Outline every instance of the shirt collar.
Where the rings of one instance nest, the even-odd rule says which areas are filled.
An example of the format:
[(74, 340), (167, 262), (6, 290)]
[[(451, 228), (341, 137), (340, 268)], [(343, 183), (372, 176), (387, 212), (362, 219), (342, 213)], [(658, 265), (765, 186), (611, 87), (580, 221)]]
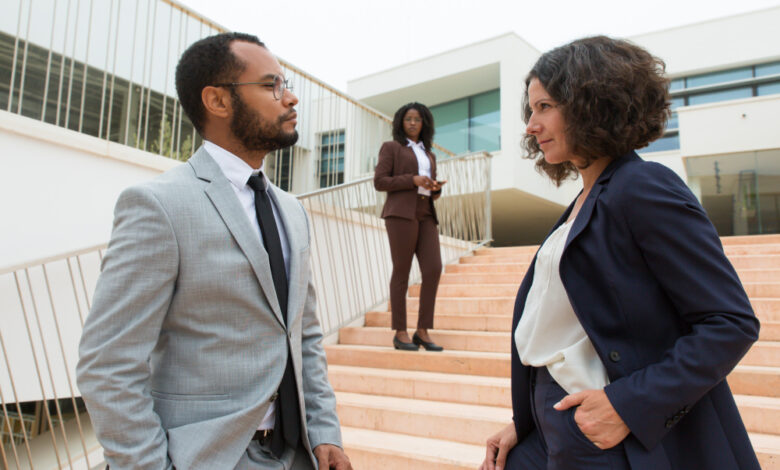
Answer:
[(416, 147), (424, 151), (425, 151), (425, 147), (422, 141), (415, 142), (408, 138), (407, 139), (407, 146), (412, 148)]
[[(247, 182), (250, 176), (255, 175), (263, 171), (263, 166), (259, 169), (254, 169), (239, 157), (225, 149), (205, 139), (203, 144), (208, 153), (210, 154), (220, 168), (222, 172), (233, 185), (241, 191), (247, 186)], [(268, 186), (268, 180), (262, 172), (266, 189)]]

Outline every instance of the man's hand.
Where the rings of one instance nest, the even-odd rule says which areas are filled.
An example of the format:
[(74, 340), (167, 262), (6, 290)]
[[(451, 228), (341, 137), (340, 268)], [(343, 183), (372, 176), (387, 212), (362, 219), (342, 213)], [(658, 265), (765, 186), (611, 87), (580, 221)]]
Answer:
[(554, 405), (555, 410), (562, 411), (578, 405), (574, 415), (574, 420), (584, 435), (600, 449), (609, 449), (622, 442), (630, 432), (630, 430), (612, 406), (604, 390), (586, 390), (581, 392), (568, 395)]
[(503, 470), (508, 452), (517, 444), (518, 440), (514, 423), (510, 423), (509, 425), (488, 439), (486, 445), (487, 445), (486, 458), (478, 470)]
[(330, 444), (322, 444), (313, 449), (313, 452), (318, 462), (318, 470), (328, 470), (332, 469), (339, 470), (352, 470), (351, 464), (348, 458), (344, 452), (340, 447)]

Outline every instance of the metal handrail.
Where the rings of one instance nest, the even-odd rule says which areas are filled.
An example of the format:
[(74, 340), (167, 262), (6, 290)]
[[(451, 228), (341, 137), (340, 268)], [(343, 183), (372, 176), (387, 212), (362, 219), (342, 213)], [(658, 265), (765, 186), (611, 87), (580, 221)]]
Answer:
[[(106, 244), (100, 244), (0, 269), (0, 305), (3, 321), (0, 325), (0, 383), (0, 435), (5, 440), (0, 447), (0, 461), (5, 468), (35, 468), (36, 448), (50, 449), (60, 469), (83, 465), (90, 469), (101, 461), (100, 448), (91, 431), (90, 424), (77, 397), (74, 380), (78, 341), (91, 301)], [(314, 284), (319, 294), (317, 314), (325, 334), (329, 336), (387, 299), (391, 262), (384, 224), (379, 216), (385, 194), (374, 191), (372, 177), (306, 194), (299, 198), (308, 211), (312, 236), (311, 263)], [(490, 242), (490, 153), (482, 152), (438, 161), (438, 170), (448, 181), (444, 194), (437, 202), (442, 258), (449, 261)], [(21, 404), (27, 402), (43, 402), (34, 420), (49, 431), (35, 437), (27, 427)], [(413, 283), (420, 277), (416, 266), (410, 278)]]

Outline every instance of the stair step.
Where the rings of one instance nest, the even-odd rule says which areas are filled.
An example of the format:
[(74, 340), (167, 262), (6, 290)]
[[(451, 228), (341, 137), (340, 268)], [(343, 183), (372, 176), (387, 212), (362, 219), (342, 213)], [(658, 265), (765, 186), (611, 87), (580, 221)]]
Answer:
[[(460, 314), (478, 314), (505, 315), (512, 316), (514, 308), (515, 295), (503, 297), (441, 297), (437, 296), (434, 311), (435, 315), (439, 313)], [(419, 298), (407, 298), (407, 311), (416, 312), (419, 307)], [(780, 311), (780, 299), (778, 299), (778, 311)]]
[(472, 470), (482, 464), (485, 456), (485, 445), (472, 445), (438, 439), (434, 439), (346, 426), (342, 426), (343, 442), (353, 468), (358, 469), (387, 470), (428, 470), (432, 468), (439, 470)]
[(750, 349), (740, 362), (743, 365), (770, 366), (780, 366), (780, 342), (774, 341), (758, 341), (752, 345)]
[(735, 395), (735, 400), (737, 404), (742, 418), (748, 431), (753, 432), (769, 434), (780, 435), (780, 398), (776, 397), (753, 396), (743, 395)]
[(780, 321), (780, 298), (759, 298), (755, 297), (750, 299), (753, 308), (757, 317), (762, 321), (776, 322)]
[(512, 408), (464, 404), (383, 396), (379, 397), (370, 395), (336, 391), (337, 410), (340, 421), (345, 426), (366, 428), (376, 430), (465, 443), (475, 445), (482, 445), (488, 436), (493, 435), (512, 421)]
[[(507, 353), (511, 350), (511, 338), (509, 332), (462, 331), (441, 329), (431, 330), (432, 340), (447, 350), (477, 351)], [(392, 346), (393, 332), (385, 328), (377, 327), (345, 327), (340, 330), (339, 343), (355, 345)], [(410, 336), (413, 332), (413, 328), (409, 330)]]
[(780, 282), (780, 269), (741, 269), (736, 271), (742, 283), (761, 282)]
[(498, 264), (515, 263), (530, 264), (534, 256), (533, 254), (502, 254), (500, 255), (463, 256), (458, 260), (462, 264)]
[(490, 247), (478, 249), (474, 251), (475, 256), (492, 255), (517, 254), (535, 254), (539, 247), (539, 245), (530, 245), (526, 246), (519, 246), (497, 247)]
[(739, 255), (729, 256), (729, 260), (736, 269), (775, 269), (780, 268), (780, 254), (761, 254), (757, 255)]
[(780, 367), (776, 366), (762, 366), (738, 365), (731, 373), (728, 377), (728, 383), (733, 393), (737, 394), (748, 395), (772, 397), (780, 397)]
[(731, 245), (760, 244), (764, 244), (768, 243), (773, 244), (780, 243), (780, 234), (769, 234), (767, 235), (751, 235), (729, 236), (721, 237), (721, 242), (724, 246)]
[(446, 402), (508, 407), (511, 402), (510, 378), (507, 378), (402, 370), (336, 365), (330, 365), (328, 370), (330, 382), (336, 391), (341, 391), (426, 400), (437, 400)]
[(759, 336), (759, 340), (764, 341), (780, 341), (780, 322), (762, 321), (761, 324)]
[(328, 364), (394, 369), (423, 371), (506, 378), (510, 376), (510, 355), (506, 353), (498, 353), (459, 351), (428, 352), (423, 350), (415, 351), (399, 351), (390, 347), (347, 345), (329, 345), (325, 347)]
[[(509, 284), (495, 284), (482, 283), (478, 284), (439, 284), (437, 292), (437, 296), (444, 297), (512, 297), (516, 296), (518, 290), (519, 284), (507, 283)], [(419, 297), (420, 293), (420, 284), (409, 286), (408, 295), (411, 297)]]
[(474, 263), (472, 264), (450, 264), (445, 267), (445, 273), (503, 273), (524, 274), (528, 267), (528, 263), (507, 263), (503, 264), (489, 263)]
[(780, 470), (780, 436), (776, 435), (757, 433), (749, 433), (749, 437), (756, 453), (762, 470)]
[[(462, 314), (435, 314), (434, 321), (435, 328), (440, 329), (471, 331), (500, 331), (507, 332), (511, 329), (512, 317), (508, 315), (494, 315), (476, 314), (472, 315)], [(366, 326), (391, 328), (391, 312), (368, 312), (366, 315)], [(407, 312), (407, 326), (414, 327), (417, 325), (418, 315), (412, 311)]]
[(743, 255), (772, 254), (780, 254), (780, 243), (768, 243), (766, 244), (746, 244), (724, 245), (724, 251), (728, 256)]
[[(440, 279), (439, 287), (445, 284), (468, 284), (472, 285), (483, 284), (511, 284), (518, 288), (523, 279), (524, 273), (443, 273)], [(778, 279), (780, 279), (780, 271), (778, 271)]]
[[(482, 463), (485, 453), (484, 445), (473, 445), (443, 440), (343, 426), (342, 431), (344, 445), (353, 467), (357, 469), (368, 468), (375, 470), (394, 470), (402, 468), (406, 470), (428, 470), (432, 468), (439, 470), (472, 470)], [(750, 432), (749, 436), (763, 470), (780, 470), (780, 436)]]
[[(749, 282), (743, 281), (743, 286), (745, 290), (750, 298), (780, 298), (780, 282)], [(779, 276), (777, 280), (780, 280)]]

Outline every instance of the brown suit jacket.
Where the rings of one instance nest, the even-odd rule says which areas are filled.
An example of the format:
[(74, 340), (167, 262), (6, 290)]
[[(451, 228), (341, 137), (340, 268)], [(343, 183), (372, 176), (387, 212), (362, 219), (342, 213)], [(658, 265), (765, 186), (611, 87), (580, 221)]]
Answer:
[[(416, 201), (418, 193), (418, 188), (413, 181), (413, 177), (419, 174), (418, 162), (412, 148), (394, 141), (384, 142), (380, 150), (374, 177), (374, 185), (376, 190), (389, 192), (381, 216), (383, 218), (394, 216), (414, 220), (416, 212)], [(434, 153), (426, 151), (431, 162), (431, 178), (436, 180), (436, 163)], [(438, 221), (433, 203), (433, 198), (429, 198), (431, 209), (435, 221), (438, 225)]]

